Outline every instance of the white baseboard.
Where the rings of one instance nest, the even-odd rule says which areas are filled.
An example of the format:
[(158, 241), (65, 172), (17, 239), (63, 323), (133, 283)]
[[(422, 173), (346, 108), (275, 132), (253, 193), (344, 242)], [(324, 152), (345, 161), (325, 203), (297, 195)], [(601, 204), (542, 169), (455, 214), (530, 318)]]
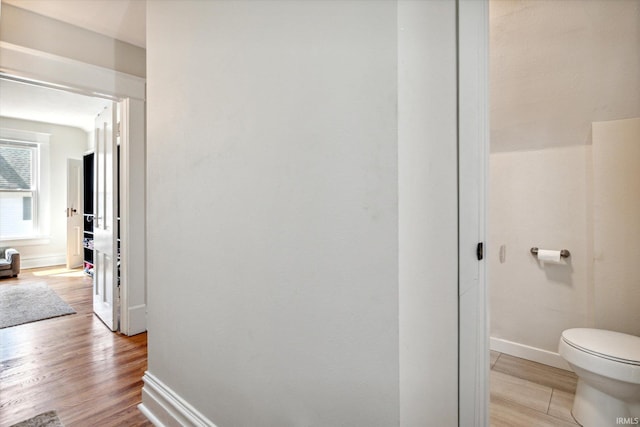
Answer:
[(216, 427), (214, 424), (171, 389), (151, 373), (147, 371), (143, 377), (144, 385), (142, 391), (142, 402), (138, 407), (143, 414), (157, 427)]
[(540, 363), (550, 366), (570, 371), (571, 370), (567, 362), (557, 353), (553, 352), (498, 338), (490, 337), (490, 349), (502, 353)]
[(21, 266), (21, 269), (26, 269), (66, 265), (66, 254), (59, 254), (49, 255), (35, 256), (25, 257), (21, 254), (20, 262)]
[(129, 336), (137, 335), (146, 331), (146, 304), (136, 305), (138, 306), (129, 307), (128, 312), (128, 329), (122, 332)]

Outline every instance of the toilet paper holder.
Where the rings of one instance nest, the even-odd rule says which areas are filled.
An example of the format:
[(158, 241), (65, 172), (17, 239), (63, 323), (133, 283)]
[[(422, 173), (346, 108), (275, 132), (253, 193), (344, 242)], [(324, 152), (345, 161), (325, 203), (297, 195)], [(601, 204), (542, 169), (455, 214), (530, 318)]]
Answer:
[[(566, 258), (570, 257), (570, 253), (568, 250), (564, 249), (563, 248), (560, 252), (561, 259), (562, 258)], [(537, 256), (538, 252), (539, 249), (536, 247), (532, 247), (530, 251), (535, 256)]]

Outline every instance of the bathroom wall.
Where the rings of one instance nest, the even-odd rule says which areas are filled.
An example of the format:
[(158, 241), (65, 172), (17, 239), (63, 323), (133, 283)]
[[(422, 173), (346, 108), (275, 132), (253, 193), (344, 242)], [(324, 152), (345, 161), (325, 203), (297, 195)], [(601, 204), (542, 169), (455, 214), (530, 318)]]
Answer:
[(597, 327), (615, 330), (640, 336), (640, 270), (637, 266), (640, 251), (640, 118), (593, 123), (594, 217), (594, 264), (595, 322)]
[[(491, 136), (489, 220), (489, 273), (492, 348), (559, 366), (565, 366), (555, 352), (561, 331), (569, 327), (597, 326), (593, 258), (593, 195), (592, 122), (622, 119), (640, 116), (640, 0), (604, 1), (527, 1), (495, 0), (490, 2), (491, 48), (490, 64)], [(565, 265), (541, 267), (529, 251), (532, 246), (570, 250), (571, 256)], [(501, 262), (499, 253), (504, 244), (506, 258)]]
[[(493, 153), (490, 160), (490, 238), (491, 243), (489, 281), (491, 300), (491, 337), (555, 352), (561, 331), (571, 327), (588, 325), (593, 315), (589, 303), (593, 293), (588, 265), (591, 257), (589, 234), (590, 215), (588, 210), (591, 146), (573, 146), (524, 151)], [(571, 257), (560, 265), (542, 265), (529, 251), (533, 247), (570, 250)], [(504, 256), (500, 259), (501, 245)]]
[(640, 0), (594, 0), (584, 1), (562, 0), (491, 0), (490, 5), (490, 24), (491, 152), (532, 150), (544, 148), (590, 144), (591, 122), (637, 117), (640, 112)]

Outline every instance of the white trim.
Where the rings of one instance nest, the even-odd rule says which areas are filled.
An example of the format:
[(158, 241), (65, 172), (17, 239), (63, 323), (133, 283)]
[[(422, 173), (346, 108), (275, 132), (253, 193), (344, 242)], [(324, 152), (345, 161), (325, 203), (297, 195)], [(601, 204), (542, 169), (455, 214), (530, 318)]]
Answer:
[(10, 142), (22, 142), (38, 144), (46, 144), (50, 143), (51, 133), (47, 133), (23, 130), (22, 129), (0, 128), (0, 139), (9, 141)]
[(128, 310), (124, 310), (122, 314), (124, 319), (126, 314), (126, 319), (127, 323), (121, 326), (121, 332), (129, 336), (132, 336), (146, 331), (146, 319), (147, 311), (146, 304), (136, 305), (138, 306), (129, 307)]
[(161, 427), (165, 425), (157, 418), (155, 416), (144, 404), (140, 404), (139, 403), (138, 408), (143, 415), (155, 426)]
[(143, 378), (144, 384), (142, 391), (142, 402), (138, 407), (143, 414), (156, 426), (211, 427), (216, 427), (215, 424), (199, 412), (184, 399), (151, 373), (146, 371)]
[(43, 236), (38, 235), (34, 236), (16, 237), (12, 237), (5, 239), (0, 239), (0, 246), (33, 246), (46, 245), (50, 244), (50, 236), (48, 235)]
[(132, 98), (145, 100), (145, 79), (106, 68), (82, 62), (40, 51), (0, 41), (0, 72), (25, 81), (85, 94), (112, 99), (117, 98)]
[(490, 339), (490, 346), (491, 350), (543, 364), (554, 367), (570, 371), (571, 370), (568, 364), (559, 353), (553, 352), (538, 348), (515, 342), (510, 341), (503, 339), (492, 337)]
[(489, 8), (488, 0), (457, 0), (458, 84), (458, 153), (459, 283), (459, 393), (458, 397), (459, 411), (459, 426), (487, 427), (489, 420), (489, 336), (486, 273), (486, 260), (478, 261), (476, 255), (477, 242), (483, 242), (486, 249), (486, 205), (489, 135), (488, 106)]
[(55, 254), (36, 256), (25, 257), (21, 254), (20, 258), (21, 270), (26, 269), (66, 265), (66, 254)]

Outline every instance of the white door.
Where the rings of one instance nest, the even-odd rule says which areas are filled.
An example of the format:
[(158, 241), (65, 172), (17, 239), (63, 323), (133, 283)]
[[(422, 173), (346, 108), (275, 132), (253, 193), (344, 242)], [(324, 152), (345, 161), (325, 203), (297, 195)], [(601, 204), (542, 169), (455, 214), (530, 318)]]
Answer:
[(82, 266), (83, 260), (83, 247), (82, 243), (83, 235), (83, 181), (82, 177), (83, 169), (82, 161), (75, 159), (67, 159), (67, 207), (66, 211), (67, 221), (67, 269), (76, 268)]
[(119, 312), (119, 296), (117, 278), (117, 267), (118, 259), (116, 238), (117, 234), (115, 213), (117, 168), (116, 151), (116, 136), (114, 132), (114, 123), (116, 123), (116, 104), (111, 104), (97, 116), (95, 126), (95, 177), (94, 181), (95, 189), (94, 193), (95, 197), (94, 207), (95, 211), (94, 226), (94, 287), (93, 306), (95, 314), (113, 331), (118, 330)]

